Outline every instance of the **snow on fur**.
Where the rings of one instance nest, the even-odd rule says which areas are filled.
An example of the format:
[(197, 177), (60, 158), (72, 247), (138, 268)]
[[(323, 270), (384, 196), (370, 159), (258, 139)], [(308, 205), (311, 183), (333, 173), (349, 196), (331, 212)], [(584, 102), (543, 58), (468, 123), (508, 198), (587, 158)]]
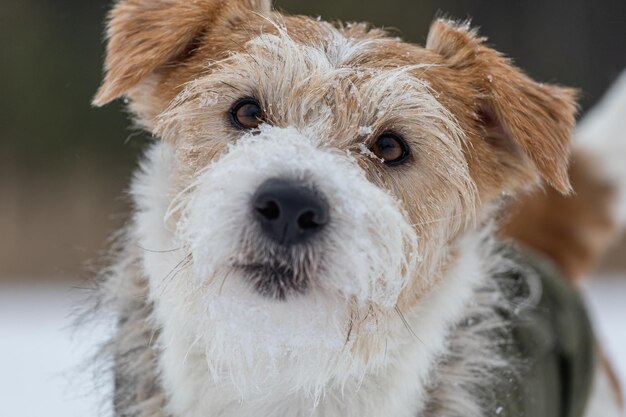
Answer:
[[(293, 129), (283, 129), (266, 126), (258, 134), (244, 137), (200, 176), (190, 191), (177, 227), (177, 239), (193, 257), (193, 291), (202, 291), (206, 294), (199, 299), (197, 325), (193, 333), (202, 337), (214, 379), (219, 380), (226, 372), (243, 392), (244, 386), (255, 380), (251, 373), (258, 373), (259, 382), (287, 367), (284, 362), (297, 362), (295, 379), (289, 382), (295, 391), (303, 387), (318, 392), (334, 378), (340, 384), (353, 377), (360, 378), (368, 367), (352, 350), (352, 340), (346, 340), (352, 309), (393, 311), (400, 293), (414, 272), (419, 253), (414, 228), (407, 222), (399, 204), (386, 193), (365, 179), (363, 172), (350, 157), (336, 151), (320, 149), (310, 139)], [(293, 297), (281, 303), (263, 298), (246, 285), (241, 272), (233, 271), (233, 265), (245, 261), (241, 245), (254, 240), (256, 230), (249, 204), (252, 193), (268, 178), (295, 178), (320, 191), (331, 204), (330, 216), (332, 232), (323, 237), (324, 243), (319, 249), (306, 252), (320, 270), (305, 297)], [(361, 325), (370, 332), (381, 332), (372, 317)], [(369, 357), (367, 362), (379, 364), (382, 357)], [(320, 372), (321, 364), (333, 365)]]

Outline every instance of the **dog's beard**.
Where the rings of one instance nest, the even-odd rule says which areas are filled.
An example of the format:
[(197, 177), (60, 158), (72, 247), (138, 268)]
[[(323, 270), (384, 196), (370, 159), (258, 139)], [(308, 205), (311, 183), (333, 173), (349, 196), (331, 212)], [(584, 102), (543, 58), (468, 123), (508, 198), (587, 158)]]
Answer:
[(323, 275), (323, 258), (315, 248), (307, 245), (301, 245), (289, 248), (285, 248), (260, 239), (255, 239), (242, 243), (242, 249), (234, 264), (233, 268), (241, 272), (254, 290), (261, 295), (270, 298), (283, 301), (288, 297), (296, 297), (306, 293), (314, 284), (316, 277)]
[[(204, 347), (210, 371), (216, 381), (231, 380), (242, 392), (266, 388), (268, 384), (285, 384), (291, 390), (304, 390), (318, 394), (331, 382), (343, 385), (350, 379), (358, 379), (383, 362), (387, 325), (386, 314), (394, 311), (399, 295), (414, 273), (418, 259), (417, 236), (396, 200), (366, 179), (364, 173), (348, 155), (320, 149), (307, 137), (294, 130), (267, 127), (255, 136), (246, 136), (203, 172), (185, 194), (181, 195), (177, 237), (191, 256), (193, 277), (184, 286), (186, 295), (180, 295), (178, 309), (183, 310), (191, 305), (187, 337), (195, 340), (195, 349)], [(302, 247), (291, 250), (280, 249), (265, 241), (251, 219), (250, 200), (258, 186), (270, 178), (289, 178), (313, 184), (325, 194), (331, 208), (331, 222), (323, 236)]]

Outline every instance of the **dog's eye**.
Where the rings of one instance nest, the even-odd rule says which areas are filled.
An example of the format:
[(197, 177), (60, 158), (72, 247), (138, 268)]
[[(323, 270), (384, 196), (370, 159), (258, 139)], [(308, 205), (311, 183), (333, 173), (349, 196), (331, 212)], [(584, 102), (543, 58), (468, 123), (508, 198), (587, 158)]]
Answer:
[(385, 132), (378, 137), (371, 150), (376, 156), (384, 161), (388, 165), (397, 165), (407, 161), (409, 154), (409, 148), (404, 139), (395, 133)]
[(231, 109), (230, 114), (232, 122), (237, 128), (246, 130), (258, 128), (260, 124), (264, 122), (264, 113), (258, 101), (252, 98), (245, 98), (236, 102)]

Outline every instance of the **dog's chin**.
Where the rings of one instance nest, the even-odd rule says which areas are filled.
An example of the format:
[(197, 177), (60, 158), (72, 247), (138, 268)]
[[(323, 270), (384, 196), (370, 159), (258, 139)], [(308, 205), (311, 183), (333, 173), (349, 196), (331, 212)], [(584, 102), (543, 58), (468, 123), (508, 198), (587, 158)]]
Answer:
[(296, 271), (294, 267), (275, 261), (267, 261), (260, 263), (238, 264), (233, 267), (242, 273), (245, 280), (250, 282), (255, 291), (262, 296), (279, 301), (283, 301), (290, 297), (294, 297), (305, 293), (309, 285), (310, 277), (305, 273)]
[(328, 278), (318, 269), (313, 277), (297, 251), (291, 253), (299, 262), (290, 262), (291, 255), (264, 252), (246, 253), (247, 263), (233, 263), (218, 269), (218, 273), (199, 291), (204, 314), (187, 321), (196, 323), (190, 332), (197, 341), (195, 348), (206, 357), (212, 379), (221, 384), (232, 384), (245, 398), (252, 398), (270, 389), (307, 392), (312, 395), (319, 395), (321, 389), (329, 384), (341, 386), (350, 381), (358, 381), (370, 367), (368, 361), (376, 361), (376, 352), (373, 347), (366, 358), (355, 352), (356, 343), (366, 339), (382, 337), (379, 318), (364, 311), (338, 290), (317, 285), (315, 281), (323, 281)]
[[(257, 395), (276, 385), (283, 385), (287, 388), (312, 392), (336, 378), (342, 378), (362, 372), (354, 359), (347, 338), (351, 313), (350, 305), (344, 299), (319, 291), (306, 291), (306, 284), (296, 284), (279, 273), (275, 266), (252, 264), (238, 266), (228, 272), (228, 278), (222, 288), (206, 295), (206, 318), (197, 322), (199, 329), (193, 333), (204, 332), (203, 346), (213, 379), (221, 383), (232, 384), (246, 397)], [(344, 374), (339, 373), (332, 367), (333, 363), (344, 370)]]
[(246, 239), (238, 255), (234, 257), (235, 261), (232, 266), (233, 271), (239, 275), (259, 295), (271, 300), (281, 301), (306, 295), (315, 286), (316, 276), (321, 273), (323, 263), (321, 246), (317, 240), (313, 244), (297, 245), (287, 248), (274, 244), (256, 233), (250, 233), (250, 238)]

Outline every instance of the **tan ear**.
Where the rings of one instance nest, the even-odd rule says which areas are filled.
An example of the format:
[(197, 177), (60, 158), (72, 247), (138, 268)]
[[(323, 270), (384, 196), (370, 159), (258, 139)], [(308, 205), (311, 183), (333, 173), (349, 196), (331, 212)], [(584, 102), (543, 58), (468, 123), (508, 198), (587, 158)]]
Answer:
[(211, 24), (221, 17), (228, 15), (235, 15), (252, 11), (261, 14), (269, 14), (272, 0), (120, 0), (111, 11), (108, 18), (107, 33), (108, 42), (105, 63), (105, 78), (93, 101), (94, 105), (101, 106), (121, 96), (147, 76), (162, 66), (183, 58), (192, 49), (198, 38), (211, 28)]
[(575, 90), (536, 82), (524, 74), (507, 59), (496, 51), (484, 45), (485, 38), (479, 37), (476, 30), (471, 29), (467, 23), (459, 23), (442, 20), (433, 22), (428, 36), (427, 48), (441, 55), (450, 67), (461, 72), (458, 76), (466, 77), (478, 91), (476, 107), (474, 111), (477, 119), (482, 121), (490, 142), (495, 146), (515, 152), (521, 152), (523, 157), (529, 158), (545, 181), (562, 193), (569, 193), (571, 189), (567, 173), (570, 137), (575, 121), (577, 92)]

